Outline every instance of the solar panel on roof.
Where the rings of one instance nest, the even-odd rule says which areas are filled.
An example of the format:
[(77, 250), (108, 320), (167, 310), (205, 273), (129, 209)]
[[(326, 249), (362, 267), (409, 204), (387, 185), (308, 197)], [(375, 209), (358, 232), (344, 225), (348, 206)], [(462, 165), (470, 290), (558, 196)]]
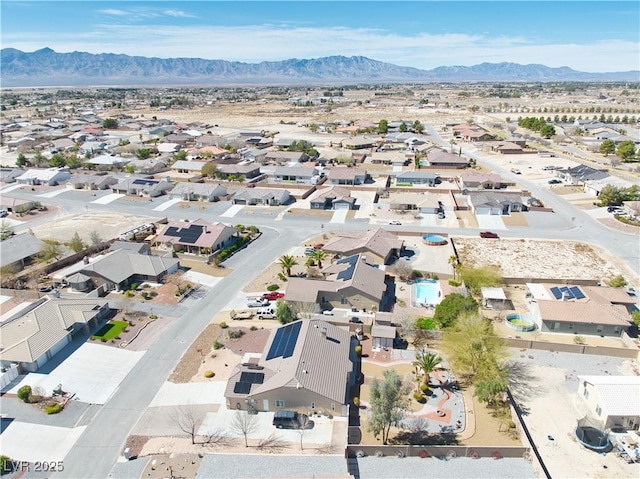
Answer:
[(567, 286), (560, 288), (561, 292), (569, 298), (567, 299), (573, 299), (574, 297), (573, 293), (572, 292)]
[(240, 382), (246, 382), (252, 384), (263, 384), (264, 380), (264, 373), (246, 372), (241, 372)]
[(550, 288), (551, 293), (553, 294), (556, 299), (560, 299), (562, 298), (562, 294), (559, 288), (557, 287), (554, 287)]
[(337, 279), (341, 279), (348, 280), (352, 278), (354, 270), (358, 260), (358, 256), (357, 255), (351, 256), (337, 261), (338, 264), (348, 264), (348, 267), (344, 270), (338, 273)]
[(239, 381), (241, 382), (237, 382), (234, 386), (234, 393), (239, 394), (248, 394), (250, 391), (252, 384), (247, 382), (245, 382)]
[(266, 358), (268, 360), (278, 357), (286, 358), (292, 356), (302, 324), (300, 320), (285, 326), (277, 330), (273, 341)]
[(168, 228), (165, 234), (171, 236), (178, 236), (178, 228), (172, 226)]
[(579, 287), (575, 286), (573, 287), (571, 287), (570, 290), (573, 295), (575, 299), (582, 299), (586, 297)]

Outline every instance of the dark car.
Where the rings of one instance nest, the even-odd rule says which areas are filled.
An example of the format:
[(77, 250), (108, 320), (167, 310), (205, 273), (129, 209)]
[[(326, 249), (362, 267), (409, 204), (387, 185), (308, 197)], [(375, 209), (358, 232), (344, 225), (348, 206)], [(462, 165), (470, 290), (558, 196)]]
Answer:
[(550, 184), (558, 184), (562, 183), (562, 181), (558, 179), (553, 178), (555, 179), (551, 179), (547, 182)]
[(314, 425), (313, 421), (309, 419), (307, 415), (298, 413), (294, 411), (279, 410), (274, 413), (273, 426), (279, 429), (312, 429)]
[(483, 231), (485, 232), (480, 232), (480, 237), (483, 238), (499, 238), (498, 234), (493, 232), (487, 231)]
[(44, 286), (46, 287), (42, 287), (38, 288), (38, 292), (45, 293), (51, 292), (53, 288), (50, 286)]
[(360, 318), (356, 317), (351, 317), (349, 320), (350, 323), (362, 323), (362, 320)]

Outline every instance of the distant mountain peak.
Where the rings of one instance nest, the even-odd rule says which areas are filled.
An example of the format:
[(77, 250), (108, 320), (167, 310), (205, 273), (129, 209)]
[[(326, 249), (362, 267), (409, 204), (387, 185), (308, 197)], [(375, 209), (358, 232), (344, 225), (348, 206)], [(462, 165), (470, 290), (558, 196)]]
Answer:
[(346, 56), (340, 55), (310, 59), (292, 59), (281, 61), (264, 61), (256, 64), (197, 58), (155, 58), (117, 54), (92, 54), (84, 52), (58, 53), (48, 46), (30, 54), (10, 47), (0, 50), (0, 66), (3, 87), (111, 85), (178, 85), (243, 83), (248, 84), (358, 83), (493, 82), (603, 81), (640, 81), (640, 72), (592, 73), (579, 72), (568, 67), (552, 68), (538, 64), (523, 65), (509, 62), (493, 63), (483, 63), (472, 66), (444, 66), (428, 70), (400, 66), (375, 60), (362, 56)]

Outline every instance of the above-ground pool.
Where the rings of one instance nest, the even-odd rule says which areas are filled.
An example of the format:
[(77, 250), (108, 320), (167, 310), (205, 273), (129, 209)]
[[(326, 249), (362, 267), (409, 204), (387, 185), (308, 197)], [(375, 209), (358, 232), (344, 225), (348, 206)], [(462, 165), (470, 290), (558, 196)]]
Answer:
[(436, 280), (424, 280), (414, 284), (414, 291), (415, 305), (418, 307), (426, 307), (438, 305), (442, 300), (442, 293), (439, 282)]
[(591, 450), (598, 452), (608, 452), (612, 447), (611, 443), (608, 437), (608, 434), (601, 430), (590, 426), (577, 426), (574, 431), (574, 436), (582, 445)]
[(434, 234), (423, 235), (423, 242), (428, 245), (443, 245), (447, 244), (447, 239), (442, 236)]
[(507, 326), (516, 331), (522, 332), (531, 331), (537, 328), (536, 327), (535, 323), (527, 316), (519, 314), (508, 314), (505, 319)]

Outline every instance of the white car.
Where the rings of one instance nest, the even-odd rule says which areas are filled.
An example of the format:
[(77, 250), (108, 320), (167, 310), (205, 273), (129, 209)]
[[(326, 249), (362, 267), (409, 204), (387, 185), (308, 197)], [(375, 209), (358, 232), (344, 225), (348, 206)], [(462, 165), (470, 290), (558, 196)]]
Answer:
[(332, 316), (334, 315), (333, 311), (331, 310), (324, 310), (322, 313), (323, 315)]
[(402, 223), (398, 220), (393, 220), (388, 223), (391, 225), (402, 225)]

